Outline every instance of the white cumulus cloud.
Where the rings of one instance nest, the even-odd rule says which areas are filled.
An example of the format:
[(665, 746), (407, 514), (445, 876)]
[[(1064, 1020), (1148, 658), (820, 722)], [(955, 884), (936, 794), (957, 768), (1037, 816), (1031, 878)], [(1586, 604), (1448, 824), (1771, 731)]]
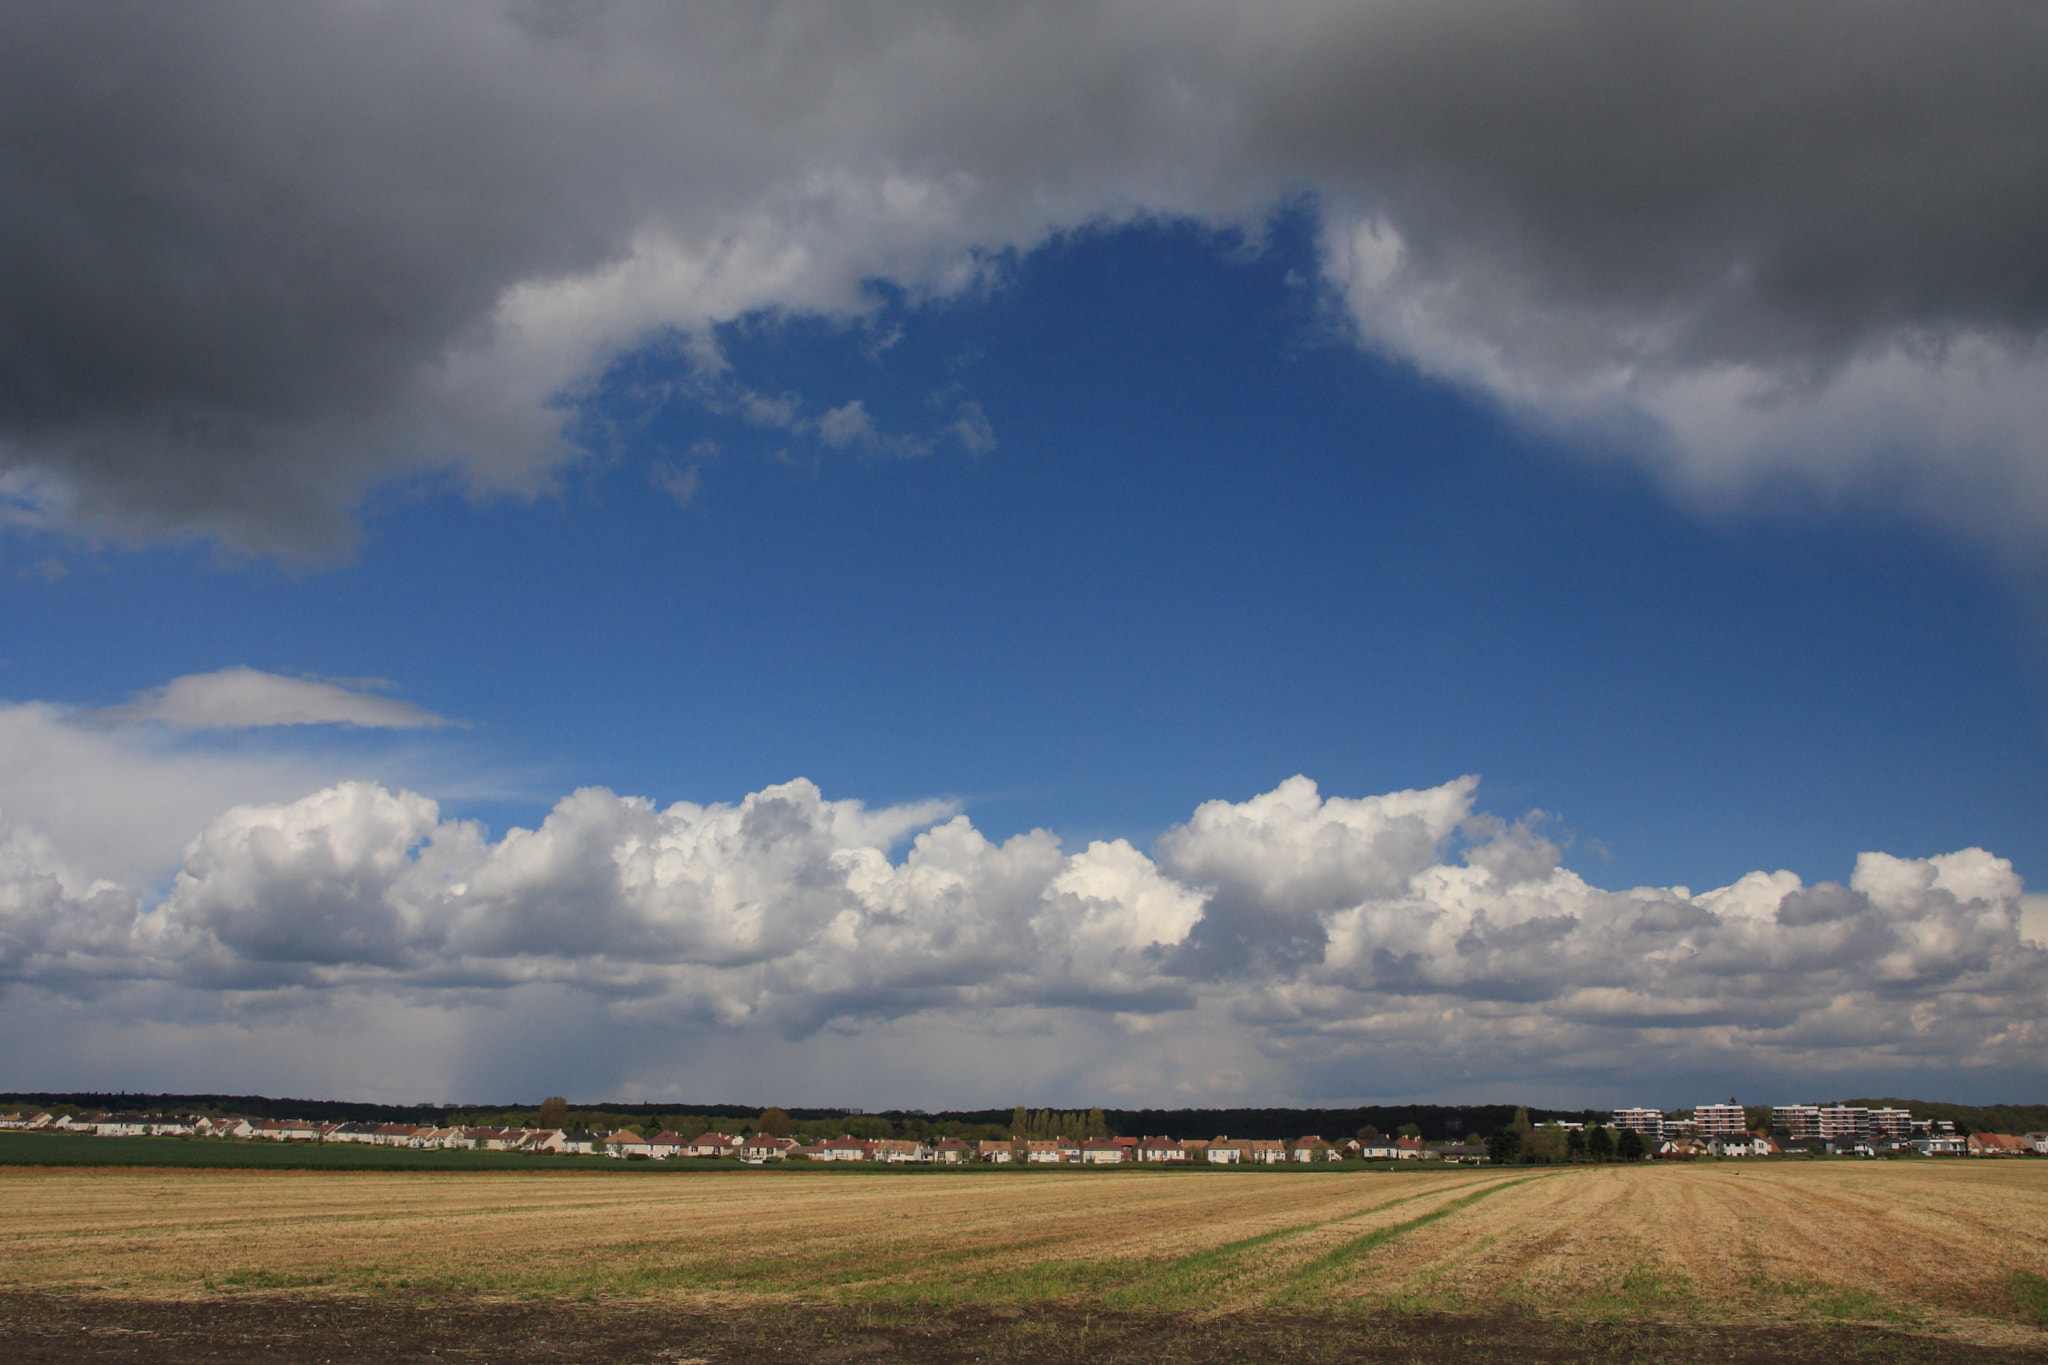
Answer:
[[(756, 1058), (755, 1083), (828, 1083), (841, 1095), (863, 1084), (954, 1103), (1000, 1103), (1015, 1078), (1149, 1101), (1445, 1092), (1514, 1083), (1566, 1094), (1736, 1074), (1808, 1088), (1841, 1075), (1948, 1086), (1959, 1073), (2032, 1084), (2048, 1029), (2048, 949), (2022, 938), (2023, 885), (2008, 863), (1978, 848), (1923, 860), (1864, 853), (1845, 885), (1762, 871), (1698, 896), (1681, 887), (1602, 891), (1562, 866), (1548, 840), (1474, 810), (1475, 779), (1360, 799), (1326, 797), (1301, 776), (1248, 800), (1207, 802), (1160, 840), (1156, 858), (1118, 839), (1070, 850), (1045, 830), (993, 842), (946, 802), (873, 809), (792, 780), (729, 804), (657, 806), (592, 787), (563, 798), (540, 825), (494, 838), (417, 793), (346, 781), (290, 801), (236, 805), (209, 819), (185, 846), (165, 895), (58, 877), (50, 850), (18, 825), (0, 839), (0, 966), (8, 1009), (67, 1011), (114, 981), (149, 1011), (201, 1031), (256, 1021), (294, 1037), (329, 1017), (359, 1028), (381, 1001), (410, 1018), (439, 1018), (433, 1075), (504, 1076), (517, 1067), (483, 1022), (541, 1012), (502, 1044), (521, 1049), (547, 1017), (575, 1024), (589, 1066), (656, 1091), (713, 1054)], [(944, 1060), (944, 1097), (906, 1064), (905, 1045)], [(470, 1061), (450, 1061), (448, 1031), (462, 1020)]]

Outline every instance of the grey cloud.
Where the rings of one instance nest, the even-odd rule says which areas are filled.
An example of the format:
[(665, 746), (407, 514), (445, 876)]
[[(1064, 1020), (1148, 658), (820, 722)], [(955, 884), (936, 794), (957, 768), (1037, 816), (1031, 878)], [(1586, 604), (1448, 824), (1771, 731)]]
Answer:
[(2021, 3), (1972, 3), (1935, 9), (1905, 3), (1687, 4), (1647, 8), (1622, 2), (1528, 5), (1487, 2), (1352, 10), (1297, 33), (1286, 67), (1302, 88), (1264, 103), (1255, 117), (1313, 168), (1387, 204), (1426, 269), (1517, 276), (1510, 253), (1544, 263), (1528, 282), (1549, 309), (1585, 308), (1614, 320), (1696, 312), (1673, 354), (1688, 360), (1772, 360), (1811, 377), (1894, 328), (2038, 333), (2048, 314), (2048, 276), (2036, 226), (2048, 209), (2039, 64), (2048, 42), (2038, 7)]
[[(1833, 494), (1875, 491), (1972, 534), (2024, 540), (2048, 519), (2043, 410), (2048, 281), (2038, 225), (2048, 209), (2048, 28), (2026, 3), (1546, 3), (1069, 3), (1025, 8), (908, 0), (825, 7), (460, 4), (433, 7), (109, 3), (11, 9), (0, 20), (0, 452), (44, 517), (142, 535), (199, 532), (263, 552), (332, 554), (352, 535), (347, 509), (376, 481), (447, 470), (478, 491), (532, 492), (571, 457), (562, 410), (621, 349), (682, 334), (703, 352), (711, 325), (759, 310), (860, 313), (863, 279), (891, 278), (919, 297), (986, 286), (990, 259), (1066, 228), (1167, 214), (1252, 227), (1287, 196), (1309, 193), (1324, 213), (1327, 277), (1367, 341), (1514, 408), (1649, 458), (1689, 495), (1726, 497), (1783, 476)], [(970, 451), (993, 439), (970, 401), (948, 431)]]

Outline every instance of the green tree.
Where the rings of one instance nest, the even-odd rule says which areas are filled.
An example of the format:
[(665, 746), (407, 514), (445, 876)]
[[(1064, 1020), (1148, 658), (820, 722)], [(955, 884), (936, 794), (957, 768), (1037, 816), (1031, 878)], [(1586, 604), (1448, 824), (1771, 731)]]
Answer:
[(1105, 1114), (1100, 1107), (1093, 1107), (1089, 1112), (1087, 1122), (1087, 1135), (1092, 1138), (1103, 1139), (1109, 1136)]
[(1024, 1136), (1029, 1133), (1031, 1125), (1031, 1116), (1027, 1107), (1020, 1105), (1014, 1108), (1010, 1121), (1009, 1134), (1012, 1138)]
[(1418, 1125), (1413, 1123), (1407, 1123), (1399, 1126), (1397, 1133), (1399, 1137), (1418, 1139), (1422, 1138), (1422, 1131)]
[(1374, 1146), (1379, 1145), (1381, 1137), (1380, 1131), (1373, 1124), (1366, 1124), (1357, 1131), (1356, 1137), (1362, 1146)]
[(761, 1112), (756, 1124), (757, 1132), (766, 1135), (779, 1137), (788, 1136), (790, 1129), (790, 1120), (786, 1111), (779, 1107), (772, 1106)]
[(1486, 1144), (1490, 1161), (1499, 1165), (1512, 1164), (1521, 1158), (1521, 1133), (1511, 1126), (1501, 1130), (1487, 1139)]
[(1595, 1123), (1587, 1130), (1585, 1138), (1586, 1152), (1591, 1159), (1597, 1162), (1604, 1162), (1613, 1156), (1615, 1151), (1615, 1141), (1612, 1131), (1605, 1126)]
[(544, 1129), (560, 1129), (566, 1127), (568, 1114), (566, 1098), (558, 1096), (551, 1096), (544, 1099), (539, 1108), (535, 1125)]
[(1588, 1135), (1584, 1128), (1571, 1130), (1567, 1135), (1567, 1150), (1571, 1158), (1575, 1161), (1587, 1155), (1588, 1141)]
[(1568, 1153), (1565, 1131), (1554, 1120), (1535, 1128), (1523, 1139), (1523, 1159), (1533, 1164), (1558, 1164), (1564, 1161)]
[(1620, 1160), (1633, 1162), (1641, 1159), (1645, 1154), (1646, 1145), (1640, 1133), (1632, 1129), (1625, 1129), (1619, 1135), (1616, 1141), (1616, 1155)]

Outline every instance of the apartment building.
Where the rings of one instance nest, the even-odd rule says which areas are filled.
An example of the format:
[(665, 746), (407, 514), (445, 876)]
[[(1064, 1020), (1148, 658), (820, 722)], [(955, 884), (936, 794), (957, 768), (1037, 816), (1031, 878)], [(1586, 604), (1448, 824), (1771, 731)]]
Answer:
[(1824, 1141), (1852, 1139), (1865, 1140), (1872, 1135), (1869, 1109), (1858, 1106), (1833, 1105), (1819, 1108), (1819, 1137)]
[(1793, 1142), (1820, 1138), (1820, 1109), (1818, 1105), (1808, 1104), (1774, 1106), (1772, 1113), (1772, 1123), (1774, 1131), (1785, 1132)]
[(1615, 1110), (1612, 1115), (1615, 1128), (1635, 1131), (1648, 1137), (1661, 1139), (1665, 1134), (1665, 1120), (1661, 1111), (1653, 1109), (1633, 1108)]
[(1710, 1140), (1745, 1136), (1749, 1130), (1744, 1108), (1732, 1101), (1725, 1104), (1703, 1104), (1695, 1107), (1694, 1120), (1700, 1137)]

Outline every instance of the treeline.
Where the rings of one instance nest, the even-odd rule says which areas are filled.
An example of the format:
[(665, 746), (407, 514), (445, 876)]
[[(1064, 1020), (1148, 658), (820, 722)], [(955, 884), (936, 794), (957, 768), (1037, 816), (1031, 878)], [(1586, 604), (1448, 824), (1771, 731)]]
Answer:
[(189, 1094), (126, 1092), (18, 1092), (0, 1095), (0, 1108), (30, 1107), (58, 1114), (87, 1114), (107, 1112), (136, 1112), (261, 1119), (299, 1118), (336, 1122), (446, 1124), (449, 1110), (437, 1105), (397, 1106), (361, 1102), (283, 1098), (249, 1095)]
[[(1436, 1105), (1386, 1105), (1336, 1109), (1308, 1108), (1254, 1108), (1105, 1111), (1113, 1131), (1130, 1134), (1156, 1134), (1180, 1140), (1212, 1138), (1219, 1135), (1248, 1139), (1293, 1139), (1312, 1133), (1338, 1143), (1368, 1127), (1391, 1136), (1410, 1128), (1427, 1141), (1480, 1141), (1512, 1122), (1519, 1109), (1514, 1104), (1458, 1106)], [(1572, 1111), (1535, 1109), (1527, 1111), (1539, 1122), (1556, 1118), (1586, 1123), (1589, 1118), (1608, 1119), (1608, 1111)]]
[[(0, 1094), (0, 1108), (33, 1108), (59, 1114), (140, 1112), (262, 1119), (300, 1118), (314, 1121), (429, 1124), (447, 1126), (638, 1128), (649, 1123), (678, 1128), (698, 1123), (691, 1136), (708, 1128), (739, 1132), (737, 1125), (759, 1121), (760, 1105), (702, 1105), (680, 1110), (673, 1105), (608, 1102), (564, 1111), (576, 1122), (541, 1125), (539, 1107), (468, 1105), (399, 1105), (238, 1095), (119, 1092), (17, 1092)], [(793, 1121), (823, 1126), (839, 1123), (848, 1112), (840, 1109), (802, 1108), (787, 1111)]]
[(570, 1108), (562, 1097), (551, 1097), (537, 1108), (465, 1112), (451, 1125), (583, 1130), (600, 1133), (628, 1130), (649, 1138), (668, 1130), (690, 1139), (712, 1130), (743, 1138), (760, 1134), (818, 1139), (833, 1138), (939, 1140), (946, 1138), (1004, 1140), (1012, 1134), (1005, 1123), (973, 1123), (902, 1112), (883, 1115), (850, 1114), (839, 1110), (785, 1110), (775, 1106), (755, 1113), (735, 1113), (732, 1105), (706, 1110), (673, 1110), (643, 1113), (649, 1106), (626, 1108)]
[(1036, 1139), (1067, 1138), (1081, 1140), (1105, 1138), (1118, 1135), (1110, 1131), (1104, 1111), (1098, 1107), (1085, 1112), (1076, 1111), (1030, 1110), (1024, 1106), (1017, 1106), (1012, 1113), (1006, 1137)]
[(1489, 1158), (1497, 1164), (1595, 1164), (1613, 1161), (1634, 1162), (1654, 1154), (1650, 1143), (1634, 1130), (1617, 1130), (1592, 1119), (1582, 1120), (1584, 1128), (1568, 1130), (1548, 1119), (1533, 1121), (1529, 1109), (1517, 1109), (1508, 1123), (1484, 1139)]

